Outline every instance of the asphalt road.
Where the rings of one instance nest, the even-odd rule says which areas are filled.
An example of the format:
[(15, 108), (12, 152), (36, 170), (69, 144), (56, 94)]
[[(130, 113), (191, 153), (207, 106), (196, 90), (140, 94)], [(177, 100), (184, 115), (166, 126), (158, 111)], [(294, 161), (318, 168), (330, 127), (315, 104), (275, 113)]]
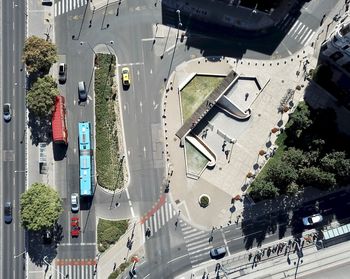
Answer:
[(24, 256), (25, 249), (24, 232), (20, 225), (19, 218), (19, 197), (25, 188), (25, 134), (26, 112), (24, 99), (25, 93), (25, 75), (22, 69), (21, 57), (25, 34), (25, 22), (26, 20), (24, 3), (16, 1), (2, 1), (1, 4), (1, 61), (1, 105), (8, 102), (12, 104), (13, 114), (10, 122), (5, 123), (2, 118), (1, 125), (1, 133), (2, 137), (1, 148), (2, 152), (1, 157), (1, 210), (3, 211), (4, 203), (8, 201), (12, 202), (13, 210), (13, 220), (11, 224), (5, 224), (2, 213), (1, 228), (1, 278), (24, 278), (25, 261)]
[[(217, 34), (214, 38), (190, 30), (188, 40), (184, 45), (179, 43), (177, 47), (165, 54), (163, 59), (155, 55), (152, 46), (153, 35), (151, 25), (162, 21), (162, 16), (177, 17), (171, 11), (161, 14), (160, 7), (155, 7), (153, 2), (142, 0), (124, 1), (119, 5), (111, 4), (107, 7), (93, 12), (86, 6), (56, 17), (56, 37), (60, 58), (68, 62), (68, 78), (66, 88), (68, 115), (68, 129), (70, 133), (70, 143), (67, 154), (66, 175), (67, 191), (63, 196), (69, 198), (69, 191), (76, 191), (78, 159), (74, 145), (77, 138), (76, 132), (77, 122), (81, 120), (89, 120), (93, 123), (93, 110), (91, 102), (83, 107), (76, 103), (77, 82), (84, 79), (87, 84), (91, 84), (93, 71), (92, 66), (93, 49), (97, 46), (104, 48), (111, 41), (115, 42), (111, 47), (118, 57), (119, 69), (123, 66), (128, 66), (131, 71), (132, 84), (128, 90), (120, 91), (127, 151), (126, 155), (130, 173), (130, 185), (128, 189), (131, 199), (134, 212), (140, 216), (148, 212), (160, 197), (165, 168), (162, 152), (163, 148), (159, 134), (161, 130), (161, 104), (164, 81), (175, 66), (195, 56), (204, 55), (220, 55), (260, 59), (267, 59), (287, 56), (303, 47), (318, 27), (323, 14), (330, 10), (335, 1), (324, 1), (318, 5), (304, 7), (301, 14), (288, 15), (285, 22), (268, 35), (257, 38), (243, 38), (239, 40), (224, 39)], [(186, 250), (181, 248), (184, 244), (184, 235), (170, 227), (165, 227), (150, 240), (146, 242), (147, 264), (142, 266), (142, 275), (152, 274), (151, 278), (166, 278), (191, 266)], [(242, 232), (236, 229), (235, 232), (222, 232), (230, 238), (229, 247), (234, 251), (245, 248), (241, 238), (235, 240)], [(214, 232), (212, 245), (218, 245), (223, 238), (222, 233)], [(62, 250), (58, 256), (70, 257), (74, 255), (72, 249), (66, 253)], [(120, 200), (123, 206), (126, 204), (126, 196), (122, 195)], [(288, 34), (288, 28), (294, 28), (296, 32)], [(94, 241), (92, 233), (85, 241)], [(66, 226), (66, 221), (61, 220), (61, 225)], [(188, 22), (196, 27), (193, 23), (184, 19), (184, 23)], [(108, 202), (104, 204), (94, 206), (108, 206)], [(209, 256), (205, 256), (202, 261), (207, 260)], [(130, 218), (134, 215), (130, 210)], [(64, 217), (68, 221), (67, 213)]]
[[(68, 28), (67, 22), (69, 21), (67, 16), (62, 16), (55, 24), (59, 61), (67, 64), (67, 80), (65, 84), (59, 85), (60, 94), (66, 97), (68, 140), (68, 146), (67, 150), (57, 148), (58, 154), (55, 164), (55, 182), (59, 192), (64, 202), (64, 211), (59, 220), (60, 231), (62, 231), (61, 239), (57, 251), (57, 258), (54, 252), (50, 259), (75, 259), (88, 260), (95, 259), (96, 254), (95, 249), (96, 236), (95, 205), (91, 200), (80, 199), (80, 211), (77, 213), (71, 213), (70, 196), (73, 193), (79, 193), (79, 158), (78, 135), (78, 122), (89, 121), (94, 128), (93, 77), (93, 52), (87, 43), (81, 45), (79, 41), (67, 40)], [(78, 238), (72, 238), (70, 234), (71, 230), (70, 223), (71, 216), (78, 216), (80, 221), (81, 233)], [(86, 102), (79, 102), (78, 97), (78, 81), (85, 81), (88, 94), (88, 98)], [(94, 147), (94, 139), (92, 134), (91, 142)]]

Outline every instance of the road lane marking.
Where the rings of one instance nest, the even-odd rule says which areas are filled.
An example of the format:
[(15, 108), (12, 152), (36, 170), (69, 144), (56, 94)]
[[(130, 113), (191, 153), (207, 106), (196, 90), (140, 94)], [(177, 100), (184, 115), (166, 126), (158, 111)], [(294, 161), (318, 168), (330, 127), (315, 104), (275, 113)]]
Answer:
[(180, 256), (169, 261), (168, 264), (173, 262), (177, 260), (185, 257), (189, 255), (186, 254), (181, 256)]

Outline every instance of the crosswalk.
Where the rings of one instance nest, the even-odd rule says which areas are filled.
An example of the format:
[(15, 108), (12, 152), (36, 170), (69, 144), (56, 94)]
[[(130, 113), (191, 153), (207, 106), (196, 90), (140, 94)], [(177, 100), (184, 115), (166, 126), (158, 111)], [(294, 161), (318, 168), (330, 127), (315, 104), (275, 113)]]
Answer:
[(315, 33), (311, 28), (292, 16), (288, 14), (284, 17), (284, 18), (276, 27), (281, 30), (285, 32), (287, 32), (286, 36), (295, 40), (300, 44), (304, 46), (304, 45), (308, 45)]
[(60, 0), (54, 3), (54, 16), (56, 17), (64, 14), (76, 9), (84, 6), (87, 4), (88, 0)]
[(52, 278), (64, 278), (77, 279), (94, 278), (95, 273), (96, 273), (95, 269), (96, 261), (94, 260), (56, 260), (55, 267), (52, 271), (56, 275)]
[(180, 220), (180, 226), (185, 239), (185, 243), (190, 259), (192, 267), (196, 267), (198, 264), (204, 260), (208, 260), (210, 250), (213, 246), (209, 240), (211, 234), (205, 231), (202, 231), (192, 227), (182, 220)]
[[(174, 209), (171, 203), (165, 201), (165, 202), (161, 204), (156, 209), (158, 210), (151, 211), (146, 217), (141, 220), (142, 229), (144, 234), (143, 233), (144, 236), (147, 229), (148, 227), (150, 231), (150, 236), (156, 233), (163, 227), (172, 219), (178, 216), (178, 212)], [(173, 221), (176, 222), (176, 220)]]

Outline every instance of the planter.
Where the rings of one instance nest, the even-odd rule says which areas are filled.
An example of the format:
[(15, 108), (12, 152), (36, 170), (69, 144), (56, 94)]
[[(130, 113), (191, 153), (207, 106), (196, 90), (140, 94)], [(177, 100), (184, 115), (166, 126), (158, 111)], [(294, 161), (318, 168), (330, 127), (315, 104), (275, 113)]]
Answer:
[(199, 205), (204, 208), (205, 208), (209, 205), (210, 201), (210, 197), (207, 195), (206, 194), (202, 194), (199, 198)]
[(275, 133), (279, 131), (280, 129), (276, 127), (275, 127), (271, 129), (271, 133), (275, 134)]

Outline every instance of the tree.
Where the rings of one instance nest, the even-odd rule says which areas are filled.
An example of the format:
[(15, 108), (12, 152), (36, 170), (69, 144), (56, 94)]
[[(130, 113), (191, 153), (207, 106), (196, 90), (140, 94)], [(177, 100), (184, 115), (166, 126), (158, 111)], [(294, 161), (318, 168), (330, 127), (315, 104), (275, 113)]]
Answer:
[(45, 184), (39, 183), (34, 183), (28, 190), (21, 195), (20, 200), (20, 214), (22, 226), (27, 230), (35, 231), (39, 231), (44, 229), (51, 228), (57, 221), (60, 215), (63, 211), (62, 202), (57, 191)]
[(306, 155), (307, 154), (304, 154), (302, 150), (292, 147), (290, 148), (289, 148), (283, 153), (282, 160), (283, 161), (287, 163), (291, 166), (297, 169), (298, 169), (308, 164), (308, 159)]
[(326, 155), (320, 160), (320, 165), (323, 170), (327, 172), (334, 173), (336, 176), (338, 181), (342, 183), (347, 184), (350, 180), (350, 159), (346, 159), (346, 153), (343, 151), (336, 151), (338, 152), (333, 152)]
[(58, 94), (57, 83), (53, 80), (52, 76), (44, 76), (43, 78), (39, 78), (34, 84), (30, 91), (27, 93), (26, 98), (27, 106), (30, 112), (39, 117), (46, 116), (51, 114), (54, 108), (55, 98)]
[(251, 186), (251, 190), (249, 193), (255, 202), (266, 199), (271, 199), (276, 197), (280, 194), (279, 193), (278, 187), (277, 189), (272, 182), (267, 181), (260, 179), (258, 179), (253, 182)]
[(57, 62), (57, 50), (55, 45), (48, 41), (39, 37), (35, 36), (31, 36), (26, 39), (23, 51), (22, 61), (26, 64), (27, 70), (30, 74), (37, 73), (48, 73), (53, 63)]
[(267, 172), (267, 176), (266, 180), (270, 181), (278, 188), (284, 192), (285, 192), (288, 185), (296, 181), (298, 177), (298, 173), (296, 169), (290, 164), (288, 162), (280, 161), (274, 161), (271, 165)]
[(321, 189), (325, 189), (325, 190), (333, 187), (336, 185), (336, 181), (335, 176), (333, 173), (326, 172), (316, 167), (312, 167), (308, 168), (305, 168), (300, 170), (299, 175), (299, 181), (305, 186), (312, 186), (317, 187)]
[(298, 138), (300, 137), (302, 132), (312, 125), (312, 121), (313, 122), (310, 118), (310, 110), (307, 104), (303, 102), (301, 102), (297, 107), (295, 111), (290, 115), (290, 118), (287, 124), (286, 128)]

